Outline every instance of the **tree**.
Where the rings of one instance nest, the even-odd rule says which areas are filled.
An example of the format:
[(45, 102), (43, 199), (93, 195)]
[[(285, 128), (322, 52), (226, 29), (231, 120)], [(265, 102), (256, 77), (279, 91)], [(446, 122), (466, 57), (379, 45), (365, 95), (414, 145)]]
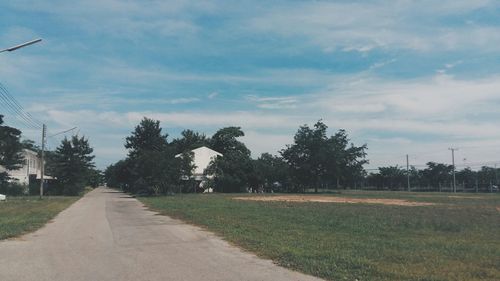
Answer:
[(253, 161), (254, 165), (255, 174), (254, 179), (257, 181), (258, 185), (262, 186), (266, 192), (276, 191), (286, 191), (289, 186), (291, 181), (290, 177), (288, 164), (285, 162), (283, 158), (278, 156), (274, 156), (268, 153), (262, 153), (258, 159)]
[(440, 191), (443, 185), (443, 184), (450, 183), (451, 175), (453, 170), (453, 166), (439, 163), (431, 162), (427, 162), (427, 168), (422, 171), (422, 175), (426, 183), (431, 186)]
[(21, 131), (15, 128), (3, 125), (3, 115), (0, 115), (0, 166), (4, 167), (7, 170), (15, 170), (21, 168), (24, 161), (21, 153), (23, 148), (23, 146), (20, 140)]
[(205, 137), (189, 130), (184, 131), (181, 138), (168, 143), (167, 138), (168, 134), (163, 135), (159, 120), (144, 118), (135, 128), (129, 137), (126, 138), (125, 148), (129, 150), (128, 157), (107, 168), (104, 174), (108, 186), (113, 187), (118, 187), (125, 191), (138, 194), (145, 194), (156, 195), (176, 192), (189, 185), (190, 181), (182, 181), (183, 177), (191, 178), (194, 167), (192, 160), (193, 156), (187, 152), (183, 153), (181, 157), (176, 157), (177, 151), (194, 145), (199, 141), (204, 141)]
[(77, 195), (82, 192), (85, 186), (88, 182), (89, 174), (94, 167), (93, 158), (94, 160), (93, 150), (90, 146), (88, 140), (83, 137), (74, 136), (70, 139), (64, 138), (59, 146), (56, 150), (53, 156), (54, 165), (53, 170), (53, 174), (57, 179), (57, 183), (60, 191), (66, 195)]
[(327, 126), (319, 120), (315, 125), (313, 129), (306, 125), (301, 126), (294, 137), (294, 144), (290, 145), (280, 152), (282, 156), (289, 165), (293, 172), (294, 178), (301, 188), (302, 191), (305, 191), (306, 186), (312, 184), (317, 192), (320, 181), (327, 171), (327, 158), (328, 140), (326, 136), (326, 132)]
[(7, 171), (15, 170), (21, 168), (24, 161), (21, 153), (23, 148), (22, 144), (20, 141), (21, 131), (15, 128), (3, 125), (3, 115), (0, 115), (0, 166), (4, 168), (6, 171), (0, 172), (0, 189), (4, 189), (8, 188), (9, 182), (8, 184), (9, 177)]
[(27, 139), (23, 139), (21, 143), (23, 148), (26, 149), (36, 152), (38, 152), (40, 151), (40, 147), (36, 145), (34, 141)]
[(462, 183), (464, 189), (468, 187), (473, 187), (476, 185), (476, 181), (478, 180), (477, 174), (479, 174), (477, 172), (470, 170), (472, 169), (468, 167), (464, 169), (456, 172), (456, 179), (458, 183)]
[[(197, 192), (193, 175), (196, 166), (193, 161), (194, 157), (194, 153), (191, 151), (186, 151), (181, 154), (181, 156), (176, 158), (180, 161), (178, 161), (180, 175), (182, 180), (184, 183), (184, 192), (191, 192), (189, 191)], [(182, 192), (182, 185), (178, 191)]]
[(104, 182), (104, 177), (103, 173), (99, 170), (98, 169), (90, 168), (88, 172), (87, 181), (87, 185), (92, 187), (95, 188), (101, 186)]
[(364, 177), (367, 174), (362, 166), (368, 163), (366, 156), (367, 144), (358, 147), (351, 143), (345, 130), (341, 129), (328, 139), (328, 145), (330, 146), (326, 153), (327, 153), (328, 165), (328, 175), (331, 180), (335, 180), (337, 189), (342, 181), (349, 183), (353, 186), (356, 186), (357, 181)]
[(211, 148), (216, 151), (224, 155), (228, 153), (240, 153), (249, 157), (250, 157), (250, 150), (241, 142), (236, 139), (244, 136), (244, 132), (241, 129), (241, 127), (232, 127), (226, 127), (218, 130), (212, 137), (210, 143)]
[(213, 161), (205, 171), (206, 175), (213, 175), (212, 184), (217, 192), (244, 192), (251, 188), (251, 179), (250, 177), (253, 173), (253, 166), (250, 158), (243, 154), (232, 151), (229, 151), (221, 157), (217, 157), (215, 161)]
[(217, 157), (209, 166), (206, 170), (206, 174), (213, 175), (212, 183), (216, 191), (223, 192), (243, 192), (256, 186), (250, 186), (256, 182), (251, 180), (254, 173), (252, 162), (250, 155), (250, 150), (241, 142), (236, 139), (245, 135), (240, 127), (227, 127), (219, 130), (211, 137), (211, 148), (223, 154), (223, 157)]
[(132, 178), (132, 162), (128, 157), (127, 159), (119, 161), (107, 167), (104, 173), (105, 182), (108, 187), (112, 187), (119, 188), (127, 192), (131, 192), (131, 183), (133, 182)]
[(181, 137), (173, 140), (171, 144), (174, 146), (176, 153), (182, 153), (186, 151), (192, 150), (200, 147), (209, 145), (210, 140), (203, 134), (198, 133), (188, 129), (181, 132)]
[(344, 180), (350, 179), (353, 183), (359, 177), (364, 176), (363, 164), (367, 163), (365, 150), (367, 149), (366, 145), (356, 147), (352, 142), (349, 146), (349, 140), (345, 131), (341, 130), (331, 137), (327, 137), (327, 126), (320, 120), (311, 128), (306, 125), (301, 126), (295, 135), (293, 144), (288, 146), (280, 152), (285, 161), (289, 164), (295, 182), (299, 185), (299, 189), (305, 191), (306, 186), (313, 185), (316, 193), (321, 185), (329, 183), (335, 180), (338, 184), (341, 179)]
[(163, 136), (161, 132), (160, 121), (151, 119), (144, 117), (140, 123), (135, 129), (132, 133), (132, 135), (126, 138), (125, 148), (129, 149), (129, 156), (132, 158), (136, 157), (143, 151), (160, 151), (164, 149), (167, 145), (167, 140), (168, 134), (164, 135)]
[(379, 172), (383, 181), (383, 187), (387, 186), (390, 190), (396, 190), (401, 189), (407, 184), (407, 180), (406, 171), (401, 168), (402, 167), (396, 166), (391, 166), (387, 167), (381, 167), (379, 168)]

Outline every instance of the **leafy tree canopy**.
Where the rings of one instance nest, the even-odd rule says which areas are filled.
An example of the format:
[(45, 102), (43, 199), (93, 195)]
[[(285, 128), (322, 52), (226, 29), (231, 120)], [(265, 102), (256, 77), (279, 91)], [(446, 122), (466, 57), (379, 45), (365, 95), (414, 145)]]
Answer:
[(53, 156), (53, 176), (57, 177), (59, 188), (63, 194), (70, 195), (76, 195), (82, 192), (94, 167), (93, 158), (94, 160), (93, 150), (90, 146), (88, 140), (83, 137), (73, 136), (71, 139), (65, 138), (57, 148)]
[(135, 157), (143, 151), (160, 151), (164, 149), (167, 145), (167, 139), (168, 135), (162, 135), (162, 130), (160, 126), (160, 121), (151, 119), (144, 117), (140, 123), (135, 129), (132, 133), (132, 135), (126, 138), (125, 148), (129, 149), (129, 157)]
[(14, 170), (19, 169), (24, 161), (21, 153), (24, 145), (20, 141), (21, 131), (15, 128), (3, 125), (3, 115), (0, 115), (0, 166), (4, 167), (7, 170)]

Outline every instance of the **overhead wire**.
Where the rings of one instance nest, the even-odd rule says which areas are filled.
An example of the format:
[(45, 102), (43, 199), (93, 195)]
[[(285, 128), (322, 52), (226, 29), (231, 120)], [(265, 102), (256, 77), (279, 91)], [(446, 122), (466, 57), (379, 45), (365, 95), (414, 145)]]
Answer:
[(13, 97), (5, 87), (0, 83), (0, 99), (4, 100), (1, 104), (5, 109), (9, 111), (12, 115), (17, 117), (16, 119), (20, 122), (25, 126), (34, 129), (39, 129), (42, 127), (42, 123), (33, 117), (31, 114), (27, 113), (17, 100)]
[(5, 87), (2, 83), (0, 83), (0, 87), (10, 99), (21, 113), (31, 120), (31, 121), (40, 126), (44, 125), (43, 124), (31, 115), (29, 112), (25, 111), (21, 104), (15, 99)]
[(4, 107), (8, 109), (12, 115), (17, 117), (18, 121), (19, 120), (28, 127), (36, 129), (38, 129), (41, 127), (37, 123), (33, 121), (28, 117), (27, 117), (18, 109), (14, 106), (12, 104), (10, 100), (5, 96), (1, 90), (0, 91), (0, 95), (4, 101), (5, 102)]
[(18, 117), (18, 113), (11, 107), (8, 101), (2, 93), (0, 90), (0, 105), (9, 113), (14, 117), (17, 117), (12, 119), (13, 122), (14, 120), (18, 127), (27, 127), (32, 129), (34, 126), (34, 125), (23, 119)]

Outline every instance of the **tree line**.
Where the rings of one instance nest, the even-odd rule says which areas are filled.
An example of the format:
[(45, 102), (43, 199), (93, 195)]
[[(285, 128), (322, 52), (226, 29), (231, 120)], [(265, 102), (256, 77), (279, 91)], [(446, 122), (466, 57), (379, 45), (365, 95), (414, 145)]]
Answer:
[[(256, 159), (252, 159), (250, 150), (238, 139), (244, 136), (244, 131), (239, 127), (232, 126), (219, 129), (211, 136), (190, 130), (184, 130), (179, 137), (169, 140), (169, 135), (162, 132), (160, 121), (144, 118), (126, 139), (125, 146), (128, 151), (127, 157), (108, 167), (104, 174), (109, 186), (117, 187), (132, 193), (149, 194), (159, 194), (197, 192), (203, 191), (192, 178), (194, 167), (189, 151), (204, 145), (224, 155), (213, 160), (205, 171), (207, 178), (206, 187), (210, 187), (219, 192), (292, 192), (321, 191), (335, 189), (352, 189), (407, 190), (408, 174), (404, 168), (396, 166), (382, 167), (375, 173), (367, 173), (363, 166), (368, 163), (366, 144), (358, 146), (351, 142), (346, 131), (341, 129), (329, 136), (327, 132), (327, 126), (321, 119), (312, 126), (306, 125), (300, 126), (294, 135), (293, 142), (281, 149), (277, 155), (263, 153)], [(453, 166), (441, 163), (429, 162), (426, 168), (419, 170), (412, 166), (409, 172), (412, 190), (449, 191), (451, 185)], [(497, 181), (496, 169), (485, 167), (476, 172), (468, 168), (456, 172), (457, 186), (484, 191)], [(174, 157), (181, 153), (183, 157)]]
[[(281, 149), (276, 156), (266, 152), (253, 160), (250, 150), (238, 139), (244, 136), (244, 131), (239, 127), (232, 126), (219, 129), (211, 136), (191, 130), (184, 130), (179, 137), (170, 140), (168, 134), (163, 132), (158, 120), (143, 118), (127, 138), (124, 145), (128, 152), (127, 157), (107, 167), (103, 174), (95, 168), (93, 150), (87, 138), (76, 136), (64, 138), (55, 150), (46, 152), (46, 174), (54, 178), (46, 189), (47, 194), (78, 195), (87, 186), (95, 187), (105, 182), (109, 185), (136, 194), (163, 194), (201, 192), (209, 186), (218, 192), (301, 192), (353, 188), (358, 189), (407, 190), (408, 172), (402, 167), (396, 166), (380, 167), (376, 173), (367, 173), (363, 166), (368, 163), (366, 144), (358, 146), (351, 142), (346, 131), (341, 129), (329, 136), (327, 132), (328, 126), (320, 120), (312, 126), (306, 125), (300, 126), (293, 137), (293, 142)], [(8, 172), (21, 168), (24, 162), (21, 152), (24, 148), (40, 153), (40, 149), (31, 140), (21, 140), (21, 130), (2, 124), (4, 117), (0, 115), (0, 167), (0, 194), (21, 194), (27, 190), (32, 194), (39, 194), (39, 182), (33, 181), (28, 187), (22, 186), (10, 177)], [(410, 168), (409, 173), (412, 190), (449, 191), (452, 185), (452, 165), (430, 162), (425, 169)], [(498, 168), (483, 167), (477, 171), (467, 168), (456, 172), (456, 182), (459, 190), (493, 191), (498, 182)], [(213, 160), (205, 171), (207, 179), (203, 188), (193, 179), (194, 165), (191, 150), (205, 146), (224, 155)]]
[[(406, 168), (395, 166), (381, 167), (377, 173), (372, 173), (368, 175), (363, 183), (366, 186), (381, 190), (383, 189), (394, 190), (406, 190), (408, 187), (408, 175), (410, 182), (410, 189), (417, 191), (451, 191), (453, 188), (453, 166), (451, 165), (433, 162), (428, 162), (425, 168), (419, 170), (412, 166), (407, 172)], [(498, 179), (500, 169), (491, 167), (483, 166), (479, 170), (475, 171), (468, 167), (455, 172), (455, 183), (458, 190), (465, 191), (484, 191), (488, 192), (497, 191)]]
[[(84, 137), (73, 136), (70, 138), (64, 138), (56, 149), (52, 151), (45, 151), (45, 174), (50, 175), (52, 179), (48, 181), (44, 189), (45, 194), (54, 195), (76, 195), (81, 194), (86, 186), (91, 186), (96, 187), (103, 183), (103, 177), (101, 172), (95, 168), (93, 150), (89, 143), (88, 139)], [(24, 165), (26, 161), (23, 157), (23, 149), (27, 149), (36, 152), (40, 158), (41, 150), (32, 140), (21, 140), (22, 131), (18, 129), (5, 125), (3, 121), (3, 115), (0, 115), (0, 166), (4, 168), (0, 172), (0, 193), (10, 195), (24, 195), (28, 194), (35, 195), (39, 194), (40, 181), (33, 177), (28, 186), (22, 185), (13, 178), (9, 176), (10, 172), (20, 169)]]
[[(246, 192), (250, 191), (275, 192), (303, 192), (312, 187), (315, 191), (328, 187), (355, 184), (366, 175), (363, 166), (366, 162), (366, 145), (356, 146), (351, 143), (345, 130), (340, 130), (331, 136), (327, 135), (327, 126), (320, 120), (311, 127), (307, 125), (300, 126), (294, 138), (294, 142), (282, 149), (278, 155), (263, 153), (256, 159), (252, 159), (251, 152), (239, 138), (244, 136), (243, 130), (239, 127), (232, 126), (219, 129), (210, 137), (192, 130), (184, 130), (179, 137), (169, 141), (167, 133), (162, 133), (160, 121), (144, 118), (135, 128), (131, 135), (126, 138), (125, 147), (128, 151), (127, 157), (108, 167), (104, 174), (108, 185), (120, 188), (128, 192), (144, 194), (162, 194), (200, 191), (198, 183), (191, 178), (195, 167), (189, 154), (190, 150), (203, 146), (213, 149), (223, 155), (214, 159), (205, 171), (208, 176), (206, 184), (218, 192)], [(175, 157), (181, 153), (183, 157)]]

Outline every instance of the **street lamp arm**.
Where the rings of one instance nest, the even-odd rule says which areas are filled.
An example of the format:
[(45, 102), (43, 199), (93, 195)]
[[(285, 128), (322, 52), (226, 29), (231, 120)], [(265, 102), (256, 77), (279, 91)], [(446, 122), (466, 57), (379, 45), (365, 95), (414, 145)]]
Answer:
[(40, 38), (38, 39), (37, 39), (20, 44), (12, 47), (1, 50), (0, 51), (1, 52), (9, 51), (9, 52), (25, 47), (39, 42), (43, 40)]

